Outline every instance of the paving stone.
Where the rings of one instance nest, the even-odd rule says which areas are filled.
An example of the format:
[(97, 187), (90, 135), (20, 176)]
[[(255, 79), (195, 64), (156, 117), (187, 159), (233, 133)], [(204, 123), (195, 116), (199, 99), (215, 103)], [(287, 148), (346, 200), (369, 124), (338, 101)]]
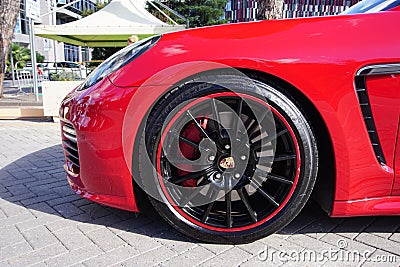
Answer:
[(25, 206), (34, 204), (44, 202), (42, 201), (46, 201), (54, 199), (59, 198), (59, 196), (54, 194), (48, 194), (46, 195), (42, 195), (34, 197), (29, 198), (27, 199), (21, 200), (21, 203)]
[(62, 219), (58, 216), (50, 214), (47, 214), (42, 216), (33, 218), (34, 219), (24, 221), (20, 223), (16, 224), (17, 227), (21, 232), (41, 226), (45, 226), (44, 225), (52, 222), (56, 222), (61, 220)]
[(46, 227), (40, 226), (29, 230), (22, 233), (25, 238), (31, 246), (35, 249), (39, 249), (53, 244), (58, 243), (58, 240)]
[(59, 213), (65, 218), (67, 218), (83, 213), (83, 211), (72, 204), (70, 203), (65, 203), (53, 207)]
[(356, 238), (356, 240), (371, 246), (400, 256), (400, 243), (394, 242), (396, 241), (389, 240), (385, 238), (368, 233), (360, 233)]
[(70, 227), (66, 228), (63, 228), (57, 231), (52, 232), (57, 238), (67, 249), (71, 251), (79, 248), (88, 246), (93, 244), (93, 242), (76, 227)]
[(229, 250), (230, 249), (234, 247), (233, 245), (219, 244), (211, 244), (203, 243), (199, 245), (205, 248), (211, 252), (217, 255)]
[(72, 227), (79, 227), (76, 225), (80, 224), (78, 222), (71, 220), (63, 218), (59, 218), (59, 220), (47, 223), (45, 225), (50, 231), (55, 232), (62, 229)]
[(3, 219), (7, 218), (7, 217), (0, 209), (0, 221)]
[(36, 197), (37, 196), (33, 193), (32, 192), (24, 194), (23, 194), (11, 196), (12, 197), (7, 197), (7, 201), (15, 203), (18, 202), (32, 198)]
[(375, 219), (374, 217), (358, 217), (354, 218), (347, 218), (346, 220), (333, 230), (333, 232), (337, 233), (339, 235), (353, 239), (361, 232), (365, 229), (370, 225), (372, 224)]
[(238, 247), (254, 256), (256, 256), (267, 247), (266, 244), (265, 244), (258, 240), (258, 241), (253, 242), (246, 244), (237, 245), (237, 247)]
[(398, 242), (400, 245), (400, 233), (396, 232), (398, 233), (393, 233), (389, 239), (393, 241)]
[(133, 231), (136, 229), (141, 228), (146, 225), (147, 225), (153, 222), (148, 218), (144, 216), (138, 216), (140, 217), (121, 221), (111, 225), (109, 228), (112, 231), (117, 234), (128, 231)]
[(19, 185), (7, 186), (7, 190), (14, 195), (17, 195), (33, 193), (23, 184), (17, 184)]
[(224, 253), (216, 256), (200, 264), (200, 266), (237, 266), (241, 263), (246, 261), (252, 257), (252, 255), (237, 247), (233, 247)]
[(122, 221), (122, 219), (117, 216), (113, 214), (111, 214), (99, 218), (93, 219), (92, 218), (89, 222), (93, 224), (96, 224), (104, 226), (110, 226), (114, 224), (118, 223)]
[[(296, 254), (300, 254), (302, 256), (304, 255), (305, 258), (311, 258), (310, 262), (315, 261), (313, 262), (318, 262), (320, 264), (326, 261), (327, 259), (325, 252), (330, 249), (326, 242), (313, 238), (310, 237), (306, 235), (300, 235), (296, 234), (288, 238), (287, 241), (292, 242), (296, 244), (305, 248), (306, 249), (302, 251), (296, 250), (288, 251), (285, 249), (281, 251), (285, 251), (288, 255), (292, 255), (291, 252), (294, 251), (296, 256)], [(302, 258), (300, 258), (300, 261), (302, 261)], [(290, 259), (289, 262), (291, 261)]]
[(366, 261), (361, 265), (364, 267), (370, 266), (373, 267), (377, 266), (376, 267), (380, 266), (389, 267), (391, 266), (396, 267), (400, 266), (400, 256), (379, 249), (367, 257)]
[(137, 256), (129, 259), (120, 263), (120, 264), (117, 265), (124, 266), (153, 266), (161, 263), (172, 257), (177, 255), (177, 253), (168, 248), (162, 246), (158, 248), (157, 249), (148, 251)]
[(15, 225), (21, 223), (25, 221), (29, 221), (30, 220), (35, 219), (35, 216), (30, 213), (25, 213), (21, 214), (10, 217), (5, 218), (0, 220), (0, 229), (6, 227), (13, 225)]
[[(264, 248), (265, 249), (271, 248), (277, 251), (281, 251), (285, 252), (292, 251), (297, 251), (297, 252), (301, 251), (305, 249), (304, 247), (290, 240), (285, 239), (285, 236), (278, 234), (274, 234), (268, 237), (258, 240), (265, 245)], [(260, 251), (256, 252), (259, 253), (259, 252)]]
[(253, 257), (244, 262), (239, 265), (242, 267), (256, 267), (275, 266), (282, 266), (283, 264), (283, 262), (279, 261), (278, 257), (274, 257), (271, 259), (265, 258), (261, 258), (257, 256), (253, 256)]
[(102, 253), (101, 249), (95, 245), (91, 245), (84, 247), (70, 251), (66, 253), (62, 254), (50, 259), (49, 259), (44, 262), (49, 266), (67, 266), (79, 263), (85, 260), (96, 257)]
[(56, 210), (51, 207), (46, 203), (44, 202), (40, 202), (42, 203), (37, 203), (27, 206), (27, 207), (32, 214), (37, 217), (46, 216), (50, 214), (56, 215), (60, 215), (59, 214)]
[(196, 246), (195, 240), (193, 240), (183, 236), (175, 231), (171, 229), (171, 231), (161, 233), (154, 236), (155, 241), (156, 241), (163, 245), (180, 254)]
[(389, 238), (392, 234), (394, 232), (400, 227), (400, 221), (398, 218), (394, 217), (378, 217), (375, 221), (366, 228), (365, 231), (375, 235), (377, 235), (384, 238)]
[(336, 228), (339, 224), (343, 222), (343, 219), (331, 218), (327, 218), (320, 220), (316, 221), (299, 231), (298, 233), (305, 234), (309, 235), (309, 236), (314, 238), (319, 239), (329, 232)]
[(116, 235), (108, 229), (103, 227), (97, 230), (92, 231), (86, 234), (88, 238), (89, 238), (94, 241), (93, 242), (97, 244), (97, 246), (101, 248), (102, 250), (107, 251), (120, 247), (125, 245), (126, 243), (123, 239)]
[(4, 214), (8, 217), (10, 217), (26, 213), (29, 213), (29, 211), (24, 207), (20, 205), (13, 203), (8, 203), (4, 204), (0, 204), (0, 208)]
[(9, 227), (0, 228), (0, 248), (2, 248), (19, 243), (25, 241), (23, 236), (22, 235), (15, 226), (7, 226)]
[(215, 254), (208, 250), (200, 246), (196, 246), (178, 255), (172, 257), (165, 261), (160, 264), (162, 266), (194, 266), (199, 264), (215, 256)]
[(367, 245), (357, 240), (355, 240), (332, 233), (330, 233), (321, 238), (321, 240), (331, 245), (327, 248), (336, 249), (343, 248), (347, 250), (354, 251), (356, 251), (360, 253), (369, 253), (375, 251), (375, 248)]
[(99, 229), (103, 227), (102, 225), (98, 224), (83, 222), (78, 224), (78, 228), (85, 234), (86, 234), (92, 231)]
[(84, 261), (83, 264), (85, 266), (91, 267), (91, 266), (95, 267), (99, 267), (103, 266), (106, 267), (117, 264), (124, 261), (128, 259), (139, 255), (139, 252), (134, 248), (128, 245), (128, 246), (121, 247), (110, 251), (106, 253), (99, 255), (89, 260)]
[[(23, 267), (28, 266), (32, 264), (39, 263), (58, 255), (64, 255), (67, 251), (65, 247), (58, 243), (59, 244), (54, 244), (50, 246), (44, 247), (30, 252), (15, 258), (9, 260), (9, 263), (13, 266), (17, 267), (19, 266)], [(59, 264), (59, 266), (66, 266), (63, 264)], [(57, 265), (53, 265), (51, 266), (55, 266)]]
[(91, 217), (89, 218), (95, 219), (103, 217), (112, 214), (102, 206), (98, 204), (94, 203), (90, 203), (90, 204), (78, 207), (80, 209), (87, 213)]
[[(4, 260), (4, 261), (12, 258), (16, 258), (20, 256), (28, 253), (34, 250), (33, 249), (24, 239), (24, 241), (3, 247), (0, 250), (0, 261)], [(1, 263), (0, 266), (3, 266)]]
[(162, 246), (161, 244), (152, 238), (148, 236), (136, 233), (128, 232), (123, 232), (118, 235), (123, 239), (123, 240), (133, 247), (137, 249), (140, 253), (144, 253), (148, 251), (153, 250)]
[(78, 195), (76, 195), (75, 193), (67, 196), (63, 196), (56, 199), (49, 200), (48, 199), (47, 204), (53, 207), (58, 206), (56, 205), (66, 204), (70, 204), (72, 200), (73, 201), (82, 198)]

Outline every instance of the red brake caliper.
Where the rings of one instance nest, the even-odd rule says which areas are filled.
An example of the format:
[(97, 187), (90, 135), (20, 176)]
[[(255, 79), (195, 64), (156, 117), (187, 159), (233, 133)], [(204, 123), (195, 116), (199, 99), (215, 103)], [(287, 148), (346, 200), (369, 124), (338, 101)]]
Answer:
[[(198, 144), (203, 138), (200, 132), (196, 127), (194, 123), (195, 122), (191, 122), (182, 133), (182, 137), (184, 137), (192, 141), (193, 142)], [(180, 140), (179, 145), (180, 149), (183, 156), (187, 159), (192, 160), (197, 159), (199, 155), (199, 151), (193, 147), (181, 141)], [(196, 187), (197, 183), (197, 179), (190, 179), (185, 181), (184, 180), (183, 185), (186, 187)], [(202, 118), (199, 123), (202, 128), (206, 130), (208, 119), (206, 118)], [(182, 176), (188, 173), (187, 171), (179, 170), (178, 171), (179, 176)], [(188, 166), (184, 166), (187, 167), (184, 169), (188, 169)]]

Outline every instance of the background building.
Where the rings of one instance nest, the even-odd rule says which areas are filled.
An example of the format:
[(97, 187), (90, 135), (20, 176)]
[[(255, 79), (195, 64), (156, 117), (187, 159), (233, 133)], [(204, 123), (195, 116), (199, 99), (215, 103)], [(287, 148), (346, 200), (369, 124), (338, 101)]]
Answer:
[[(284, 0), (283, 15), (284, 18), (306, 17), (315, 16), (337, 15), (349, 7), (360, 1), (361, 0)], [(229, 0), (226, 9), (226, 19), (231, 22), (255, 21), (257, 16), (258, 0)]]
[[(45, 61), (80, 61), (89, 60), (90, 56), (90, 52), (89, 48), (84, 48), (60, 42), (38, 37), (35, 37), (36, 50), (41, 54), (45, 56)], [(36, 24), (58, 25), (70, 22), (81, 18), (82, 12), (87, 9), (94, 10), (96, 9), (96, 0), (80, 0), (80, 1), (70, 6), (48, 15), (41, 17), (40, 21), (36, 22)], [(29, 22), (26, 16), (26, 0), (21, 0), (21, 7), (14, 34), (13, 43), (30, 48), (29, 37)], [(40, 3), (40, 12), (42, 15), (50, 12), (55, 9), (71, 2), (74, 0), (38, 0)]]

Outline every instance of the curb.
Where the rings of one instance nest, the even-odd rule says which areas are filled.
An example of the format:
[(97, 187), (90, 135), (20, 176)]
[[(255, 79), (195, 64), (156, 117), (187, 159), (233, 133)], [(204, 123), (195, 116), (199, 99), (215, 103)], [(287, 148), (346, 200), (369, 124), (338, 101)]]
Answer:
[(0, 107), (0, 119), (11, 119), (32, 118), (41, 118), (45, 117), (43, 107), (27, 106), (21, 107), (11, 106), (3, 107)]

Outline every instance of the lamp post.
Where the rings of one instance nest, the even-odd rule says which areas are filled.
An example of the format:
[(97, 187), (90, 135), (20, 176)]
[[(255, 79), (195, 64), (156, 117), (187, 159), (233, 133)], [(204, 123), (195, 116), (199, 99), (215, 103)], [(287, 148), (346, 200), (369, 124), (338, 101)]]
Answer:
[(32, 70), (33, 84), (35, 96), (36, 101), (39, 101), (38, 82), (37, 79), (37, 72), (36, 68), (37, 64), (36, 59), (36, 53), (34, 37), (34, 23), (32, 18), (30, 17), (29, 16), (29, 21), (30, 29), (29, 36), (31, 47), (31, 52)]

